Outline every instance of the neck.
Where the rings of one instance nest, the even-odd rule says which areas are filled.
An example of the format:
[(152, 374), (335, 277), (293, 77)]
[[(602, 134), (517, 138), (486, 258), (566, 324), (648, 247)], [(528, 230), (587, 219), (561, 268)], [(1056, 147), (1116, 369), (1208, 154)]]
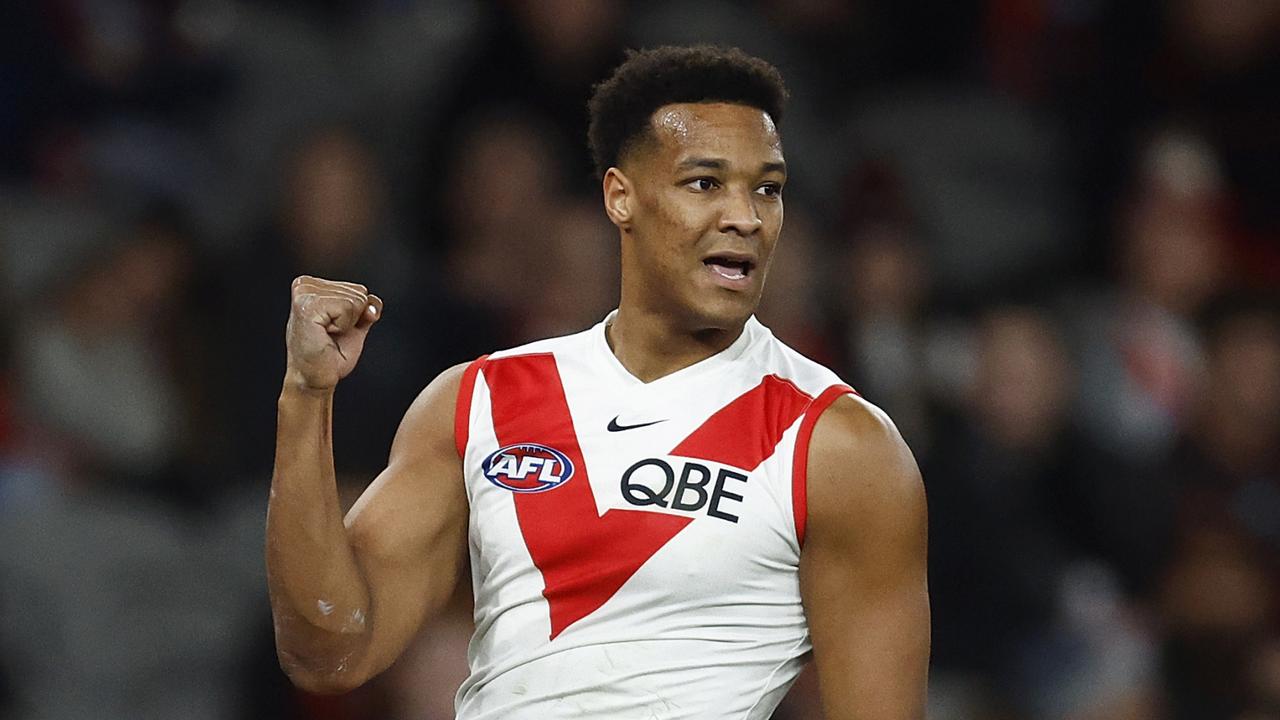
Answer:
[(606, 330), (606, 339), (615, 356), (630, 373), (643, 382), (650, 382), (690, 366), (728, 348), (742, 334), (744, 323), (728, 328), (689, 329), (681, 326), (669, 317), (639, 309), (624, 303)]

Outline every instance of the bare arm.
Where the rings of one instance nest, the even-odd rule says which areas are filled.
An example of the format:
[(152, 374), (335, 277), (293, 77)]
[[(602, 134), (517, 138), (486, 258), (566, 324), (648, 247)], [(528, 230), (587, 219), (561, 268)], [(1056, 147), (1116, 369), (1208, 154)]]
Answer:
[(800, 570), (802, 596), (810, 627), (824, 711), (828, 720), (922, 720), (924, 716), (930, 636), (930, 620), (926, 566), (926, 511), (922, 484), (915, 461), (889, 419), (880, 410), (860, 399), (846, 396), (831, 404), (816, 424), (809, 449), (808, 520)]
[[(294, 286), (294, 309), (288, 332), (290, 367), (279, 401), (276, 460), (268, 511), (266, 559), (280, 665), (297, 685), (314, 692), (338, 692), (352, 689), (392, 664), (427, 617), (444, 607), (455, 586), (465, 546), (467, 506), (453, 434), (453, 414), (463, 366), (446, 371), (426, 388), (406, 414), (394, 442), (388, 467), (377, 477), (344, 520), (339, 507), (332, 454), (331, 425), (334, 386), (356, 363), (367, 329), (381, 312), (381, 302), (359, 287), (301, 278)], [(316, 336), (313, 326), (322, 328), (326, 337)]]

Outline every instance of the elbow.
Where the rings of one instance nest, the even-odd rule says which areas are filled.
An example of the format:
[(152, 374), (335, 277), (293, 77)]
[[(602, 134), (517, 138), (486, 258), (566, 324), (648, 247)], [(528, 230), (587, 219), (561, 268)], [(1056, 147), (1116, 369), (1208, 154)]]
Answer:
[(320, 695), (340, 695), (356, 690), (369, 679), (367, 675), (350, 666), (348, 662), (349, 658), (343, 658), (336, 663), (308, 662), (284, 650), (277, 653), (280, 667), (295, 687), (308, 693)]
[(346, 675), (326, 675), (297, 670), (285, 672), (294, 686), (307, 693), (317, 695), (342, 695), (353, 691), (362, 685), (363, 681), (353, 680)]
[(349, 692), (364, 684), (371, 676), (364, 661), (368, 650), (369, 636), (362, 612), (352, 616), (358, 616), (358, 623), (335, 626), (338, 613), (322, 613), (313, 620), (297, 612), (284, 611), (278, 601), (273, 608), (274, 630), (278, 663), (284, 673), (296, 687), (310, 693), (331, 695)]

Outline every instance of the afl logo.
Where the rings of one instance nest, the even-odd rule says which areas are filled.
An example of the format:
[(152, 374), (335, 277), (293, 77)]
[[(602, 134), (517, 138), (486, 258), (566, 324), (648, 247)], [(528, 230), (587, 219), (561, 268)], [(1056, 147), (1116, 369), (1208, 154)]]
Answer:
[(536, 493), (552, 489), (568, 481), (573, 474), (574, 466), (564, 453), (547, 446), (533, 443), (525, 443), (503, 447), (488, 456), (482, 463), (482, 472), (489, 481), (498, 486), (517, 493)]

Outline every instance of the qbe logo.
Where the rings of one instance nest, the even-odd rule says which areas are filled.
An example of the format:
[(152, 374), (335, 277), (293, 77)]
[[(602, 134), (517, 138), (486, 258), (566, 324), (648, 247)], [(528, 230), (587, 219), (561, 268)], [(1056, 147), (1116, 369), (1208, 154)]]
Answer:
[(498, 486), (514, 492), (525, 493), (535, 493), (550, 490), (568, 481), (574, 473), (574, 465), (564, 453), (548, 446), (531, 443), (522, 443), (499, 448), (482, 462), (482, 472), (489, 481)]

